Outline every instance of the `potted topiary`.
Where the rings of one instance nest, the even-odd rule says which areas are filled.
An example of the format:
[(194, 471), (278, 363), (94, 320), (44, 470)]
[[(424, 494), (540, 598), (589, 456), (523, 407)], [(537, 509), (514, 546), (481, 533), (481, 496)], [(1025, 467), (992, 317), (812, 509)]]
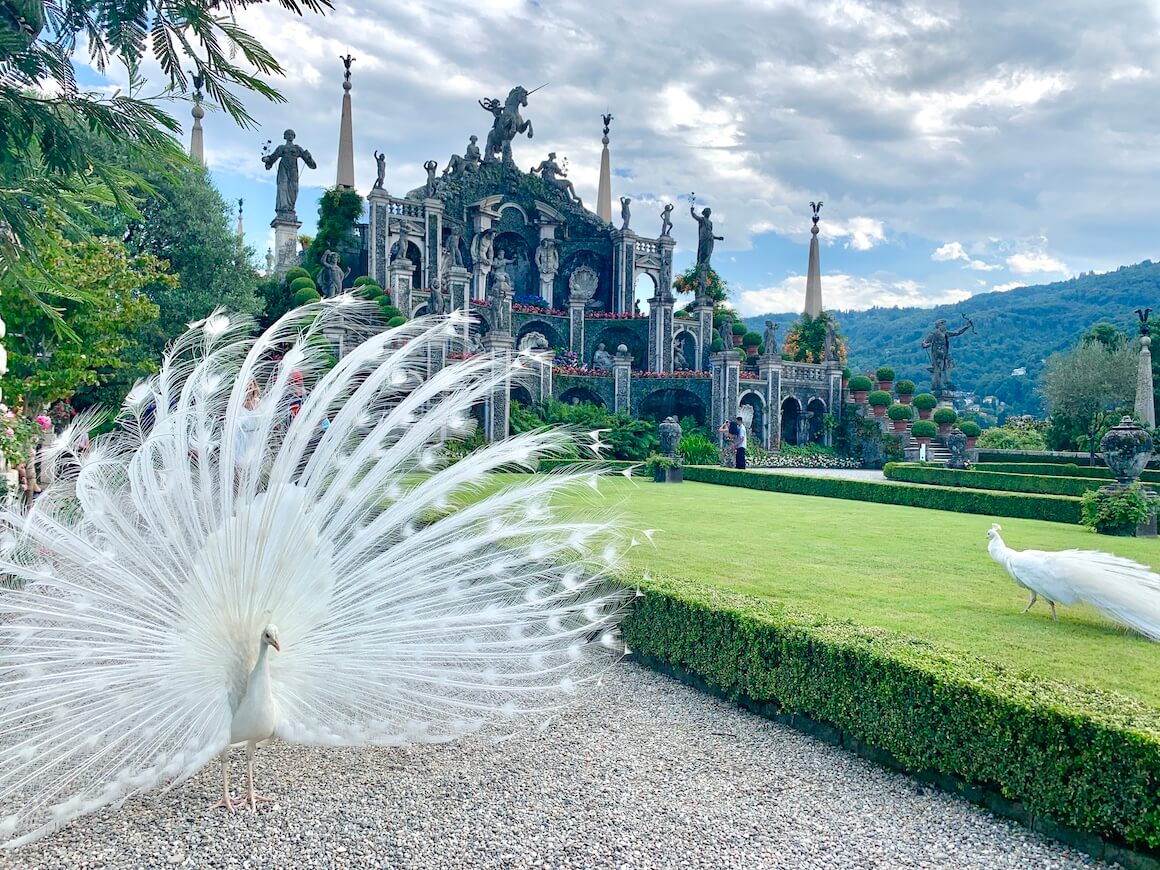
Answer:
[(909, 380), (904, 379), (899, 381), (895, 385), (895, 390), (898, 395), (899, 402), (908, 406), (911, 402), (916, 389), (914, 382)]
[(710, 349), (712, 353), (718, 353), (725, 350), (725, 346), (723, 340), (719, 337), (713, 339)]
[(668, 483), (683, 482), (683, 471), (679, 458), (663, 454), (654, 453), (647, 458), (644, 464), (645, 471), (652, 474), (655, 483)]
[(895, 378), (895, 373), (893, 369), (889, 367), (879, 367), (876, 372), (876, 378), (878, 382), (878, 389), (889, 392), (891, 390), (893, 382)]
[(911, 433), (918, 445), (929, 445), (937, 433), (937, 428), (935, 424), (929, 420), (920, 420), (912, 424)]
[(761, 335), (751, 331), (744, 334), (742, 343), (748, 356), (754, 356), (757, 352), (758, 348), (761, 343)]
[(877, 390), (869, 393), (868, 401), (873, 411), (875, 417), (882, 417), (886, 415), (886, 411), (892, 400), (890, 393), (884, 390)]
[(965, 421), (960, 423), (958, 428), (963, 432), (967, 439), (966, 445), (967, 449), (975, 449), (977, 439), (981, 432), (981, 427), (976, 423), (972, 421)]
[(865, 404), (870, 390), (872, 389), (873, 384), (870, 378), (863, 375), (859, 375), (851, 378), (849, 381), (849, 388), (855, 402), (859, 404)]
[(939, 402), (933, 394), (928, 393), (924, 393), (914, 396), (912, 403), (918, 411), (919, 420), (926, 420), (930, 418), (933, 410)]
[(911, 406), (906, 404), (897, 403), (890, 406), (887, 411), (887, 414), (893, 423), (895, 432), (905, 432), (908, 424), (912, 420), (913, 414)]
[(743, 342), (747, 330), (744, 323), (735, 320), (732, 325), (732, 340), (733, 346), (740, 346)]
[(848, 387), (849, 380), (852, 374), (850, 369), (846, 367), (842, 368), (841, 385), (841, 389), (846, 390)]
[(939, 407), (933, 413), (933, 420), (938, 428), (938, 435), (945, 436), (949, 434), (952, 426), (957, 422), (957, 414), (952, 408), (946, 407)]

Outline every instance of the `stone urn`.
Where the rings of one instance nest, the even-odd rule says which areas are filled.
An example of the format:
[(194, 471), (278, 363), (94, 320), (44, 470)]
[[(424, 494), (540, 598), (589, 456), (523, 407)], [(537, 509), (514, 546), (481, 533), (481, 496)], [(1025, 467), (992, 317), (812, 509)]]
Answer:
[(670, 456), (675, 456), (682, 436), (682, 427), (675, 416), (669, 416), (659, 424), (660, 453)]
[(946, 436), (945, 443), (950, 453), (950, 457), (944, 466), (951, 469), (968, 469), (970, 465), (967, 455), (968, 447), (968, 437), (960, 430), (956, 428)]
[(1109, 469), (1120, 484), (1126, 486), (1138, 479), (1152, 454), (1152, 439), (1148, 432), (1135, 423), (1129, 416), (1124, 416), (1118, 424), (1107, 432), (1101, 440), (1101, 453)]

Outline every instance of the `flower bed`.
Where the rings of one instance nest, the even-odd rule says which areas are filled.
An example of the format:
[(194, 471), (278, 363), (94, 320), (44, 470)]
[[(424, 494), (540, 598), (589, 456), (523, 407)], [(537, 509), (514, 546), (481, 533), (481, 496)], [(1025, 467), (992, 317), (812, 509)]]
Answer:
[(584, 376), (609, 376), (613, 373), (607, 370), (596, 369), (583, 366), (578, 367), (554, 365), (552, 370), (556, 374), (561, 375)]
[(754, 381), (758, 381), (762, 379), (760, 373), (741, 370), (740, 373), (740, 380)]
[(747, 465), (752, 468), (855, 469), (861, 467), (861, 463), (857, 460), (836, 455), (832, 450), (826, 448), (805, 446), (800, 448), (789, 444), (776, 454), (755, 446), (748, 450)]
[(632, 319), (647, 319), (649, 315), (641, 314), (636, 314), (632, 312), (615, 313), (613, 312), (593, 312), (585, 314), (585, 319), (631, 320)]
[(666, 372), (652, 371), (636, 371), (631, 375), (635, 378), (674, 379), (711, 378), (711, 373), (709, 372), (686, 370)]
[(535, 305), (512, 302), (512, 309), (513, 313), (529, 314), (537, 314), (553, 316), (567, 317), (568, 313), (566, 311)]

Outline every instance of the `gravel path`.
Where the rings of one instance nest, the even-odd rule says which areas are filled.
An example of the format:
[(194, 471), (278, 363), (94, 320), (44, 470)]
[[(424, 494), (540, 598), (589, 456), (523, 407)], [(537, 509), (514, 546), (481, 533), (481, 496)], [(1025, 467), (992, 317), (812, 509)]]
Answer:
[(625, 664), (613, 669), (586, 709), (568, 713), (542, 734), (496, 744), (462, 743), (397, 750), (323, 750), (275, 744), (259, 754), (259, 784), (279, 800), (253, 815), (206, 809), (219, 796), (218, 771), (211, 768), (173, 792), (80, 820), (44, 841), (0, 857), (0, 868), (326, 867), (747, 868), (1065, 868), (1103, 865), (941, 793), (932, 792), (857, 757), (699, 693), (638, 666)]

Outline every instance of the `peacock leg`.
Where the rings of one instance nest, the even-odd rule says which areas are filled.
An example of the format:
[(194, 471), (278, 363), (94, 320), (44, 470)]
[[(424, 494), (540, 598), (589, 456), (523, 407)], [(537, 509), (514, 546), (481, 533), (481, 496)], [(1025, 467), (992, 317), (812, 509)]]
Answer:
[(1058, 618), (1057, 615), (1055, 602), (1049, 600), (1052, 616), (1054, 622), (1058, 622)]
[(1035, 591), (1031, 591), (1031, 594), (1029, 602), (1022, 612), (1023, 613), (1027, 613), (1031, 608), (1037, 600), (1037, 594)]
[(272, 802), (273, 798), (256, 794), (254, 783), (254, 776), (253, 761), (256, 746), (254, 742), (247, 742), (247, 799), (252, 812), (256, 812), (256, 802)]
[(231, 812), (235, 806), (240, 805), (243, 801), (234, 801), (230, 795), (229, 784), (229, 776), (227, 759), (228, 753), (228, 749), (221, 753), (219, 757), (221, 762), (223, 781), (223, 798), (211, 809), (224, 808)]

